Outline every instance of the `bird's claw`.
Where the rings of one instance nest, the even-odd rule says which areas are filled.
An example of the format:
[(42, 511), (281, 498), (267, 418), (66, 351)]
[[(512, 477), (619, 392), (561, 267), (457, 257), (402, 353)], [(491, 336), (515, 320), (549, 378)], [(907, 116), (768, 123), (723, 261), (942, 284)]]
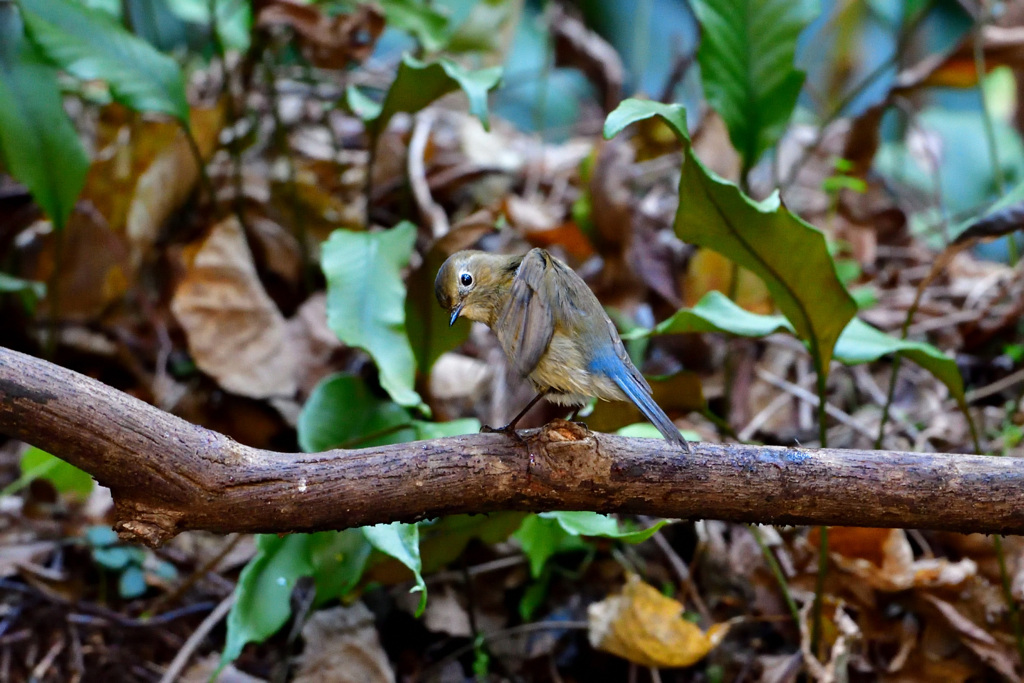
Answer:
[(483, 425), (481, 428), (481, 433), (499, 433), (508, 436), (521, 445), (526, 445), (525, 440), (518, 434), (513, 425), (510, 424), (499, 428), (495, 428), (488, 425)]

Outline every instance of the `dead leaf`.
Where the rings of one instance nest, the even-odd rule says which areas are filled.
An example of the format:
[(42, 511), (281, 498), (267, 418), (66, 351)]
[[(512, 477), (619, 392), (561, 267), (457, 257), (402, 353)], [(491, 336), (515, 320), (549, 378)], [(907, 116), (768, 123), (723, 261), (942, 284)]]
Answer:
[(295, 683), (394, 683), (395, 677), (393, 670), (379, 639), (372, 614), (363, 603), (357, 602), (350, 606), (317, 611), (302, 629), (302, 636), (306, 643), (295, 679)]
[[(828, 659), (823, 665), (811, 651), (810, 640), (810, 616), (815, 602), (808, 600), (800, 610), (800, 645), (805, 665), (811, 676), (819, 683), (837, 683), (848, 680), (848, 665), (852, 650), (852, 644), (862, 638), (859, 627), (846, 612), (842, 602), (837, 602), (831, 614), (823, 614), (823, 630), (826, 636), (826, 642), (832, 641)], [(827, 637), (830, 633), (835, 635), (831, 638)]]
[(560, 3), (551, 3), (548, 7), (548, 25), (554, 45), (555, 65), (573, 67), (582, 72), (600, 94), (600, 101), (605, 113), (612, 111), (621, 99), (625, 73), (622, 61), (615, 49), (598, 34), (592, 31), (578, 18), (569, 14)]
[(730, 624), (715, 624), (705, 633), (696, 625), (682, 618), (684, 607), (681, 603), (665, 596), (635, 575), (630, 575), (621, 594), (609, 597), (588, 607), (589, 639), (592, 646), (644, 666), (659, 668), (684, 667), (698, 662), (723, 639)]
[(380, 9), (369, 3), (361, 4), (351, 13), (331, 16), (318, 7), (288, 0), (270, 0), (259, 10), (256, 23), (259, 28), (268, 29), (277, 26), (286, 26), (294, 30), (299, 46), (306, 58), (317, 67), (329, 69), (341, 69), (353, 62), (362, 62), (370, 55), (385, 25), (384, 16)]
[(170, 308), (185, 331), (190, 352), (198, 367), (216, 380), (225, 390), (253, 398), (292, 397), (297, 389), (298, 356), (289, 336), (285, 319), (265, 291), (258, 277), (241, 227), (234, 216), (214, 226), (206, 237), (190, 245), (186, 251), (186, 275), (174, 294)]
[(1014, 657), (1010, 654), (1010, 650), (997, 640), (988, 632), (963, 615), (951, 604), (932, 595), (924, 594), (923, 598), (937, 609), (939, 613), (958, 635), (962, 643), (972, 651), (984, 662), (1009, 681), (1020, 681)]
[(883, 529), (834, 527), (829, 530), (830, 553), (834, 562), (842, 569), (859, 577), (872, 587), (883, 592), (896, 592), (908, 589), (958, 585), (977, 574), (977, 564), (968, 557), (956, 562), (943, 558), (928, 558), (914, 559), (912, 549), (904, 531), (899, 529)]

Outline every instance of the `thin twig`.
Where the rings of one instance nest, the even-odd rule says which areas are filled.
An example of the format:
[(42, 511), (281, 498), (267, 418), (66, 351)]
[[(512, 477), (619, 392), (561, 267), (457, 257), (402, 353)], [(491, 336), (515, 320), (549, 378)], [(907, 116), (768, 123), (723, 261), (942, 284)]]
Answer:
[(764, 541), (759, 529), (757, 525), (749, 524), (748, 528), (762, 552), (764, 558), (778, 585), (789, 610), (798, 627), (800, 622), (799, 615), (799, 609), (793, 597), (789, 588), (788, 582), (777, 560), (771, 550)]
[(161, 678), (159, 683), (172, 683), (178, 679), (194, 653), (213, 629), (225, 618), (236, 600), (237, 592), (233, 592), (219, 604), (200, 624), (184, 644), (170, 664)]
[(693, 581), (692, 576), (686, 563), (671, 546), (671, 545), (660, 531), (652, 536), (653, 541), (665, 555), (676, 574), (681, 584), (697, 610), (706, 626), (712, 624), (712, 616)]

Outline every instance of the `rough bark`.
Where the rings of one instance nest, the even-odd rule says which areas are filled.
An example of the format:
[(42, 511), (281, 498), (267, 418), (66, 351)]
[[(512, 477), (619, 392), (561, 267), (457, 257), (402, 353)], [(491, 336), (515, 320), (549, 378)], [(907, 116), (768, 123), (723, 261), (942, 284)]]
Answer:
[(564, 420), (526, 433), (526, 446), (500, 434), (483, 434), (382, 447), (311, 454), (270, 452), (244, 446), (225, 436), (191, 424), (99, 382), (34, 357), (0, 348), (0, 432), (40, 447), (85, 470), (113, 492), (120, 536), (156, 546), (188, 528), (224, 532), (282, 532), (334, 529), (399, 520), (409, 521), (456, 513), (481, 513), (499, 510), (587, 510), (636, 513), (676, 518), (713, 518), (743, 522), (945, 529), (965, 532), (1024, 533), (1024, 459), (942, 454), (698, 444), (690, 458), (664, 441), (595, 434)]

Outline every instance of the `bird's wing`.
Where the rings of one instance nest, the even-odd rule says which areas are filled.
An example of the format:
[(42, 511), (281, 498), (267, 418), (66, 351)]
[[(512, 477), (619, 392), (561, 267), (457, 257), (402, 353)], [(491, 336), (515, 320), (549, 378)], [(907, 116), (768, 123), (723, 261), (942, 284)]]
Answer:
[(532, 249), (523, 259), (513, 279), (508, 300), (497, 323), (497, 328), (501, 330), (503, 346), (516, 371), (525, 377), (532, 372), (549, 346), (555, 327), (555, 313), (560, 295), (554, 282), (556, 265), (546, 252), (540, 249)]

